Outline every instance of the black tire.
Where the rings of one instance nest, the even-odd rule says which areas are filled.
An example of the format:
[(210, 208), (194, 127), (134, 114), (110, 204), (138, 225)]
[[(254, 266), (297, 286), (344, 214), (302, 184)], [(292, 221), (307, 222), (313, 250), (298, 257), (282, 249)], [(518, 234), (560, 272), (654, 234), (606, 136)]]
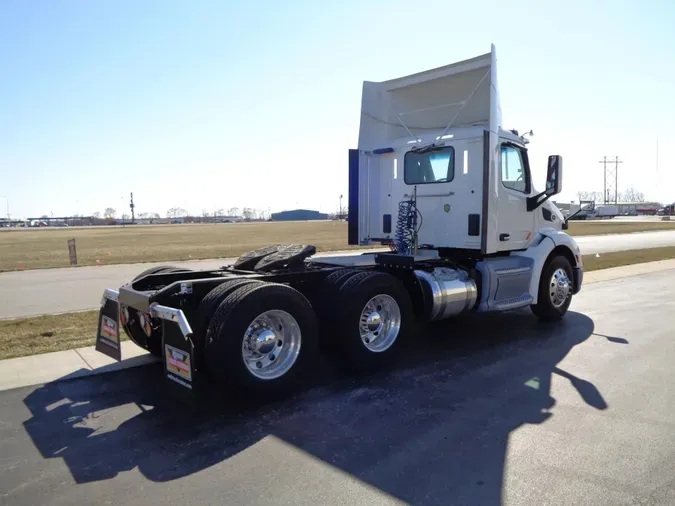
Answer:
[[(340, 313), (336, 306), (340, 288), (346, 281), (360, 272), (352, 269), (341, 269), (331, 273), (322, 282), (314, 304), (319, 321), (321, 331), (321, 335), (328, 335), (335, 322), (339, 317)], [(320, 338), (322, 344), (330, 344), (331, 340), (324, 340)]]
[(162, 265), (164, 266), (156, 266), (148, 269), (142, 272), (135, 277), (134, 276), (133, 282), (147, 275), (152, 274), (156, 274), (162, 272), (174, 272), (189, 271), (189, 269), (183, 269), (172, 266)]
[[(352, 371), (358, 373), (366, 373), (378, 370), (391, 364), (394, 357), (405, 344), (412, 331), (414, 323), (414, 316), (411, 299), (403, 284), (392, 275), (380, 272), (362, 272), (348, 278), (341, 286), (335, 300), (335, 311), (337, 315), (330, 338), (334, 341), (334, 346), (343, 365)], [(361, 315), (368, 302), (377, 295), (389, 296), (395, 302), (400, 312), (400, 325), (398, 333), (388, 348), (377, 351), (369, 349), (361, 337)], [(374, 346), (374, 342), (368, 345)]]
[[(362, 272), (361, 271), (350, 269), (341, 269), (331, 273), (330, 275), (326, 277), (323, 283), (323, 290), (325, 290), (324, 294), (334, 298), (338, 294), (341, 287), (348, 279)], [(330, 301), (332, 304), (333, 300)]]
[[(551, 259), (542, 272), (539, 284), (537, 303), (530, 306), (532, 311), (541, 321), (558, 321), (565, 315), (572, 301), (573, 277), (572, 267), (568, 259), (563, 256), (556, 256)], [(568, 295), (565, 301), (562, 305), (557, 306), (553, 303), (550, 291), (553, 275), (558, 269), (562, 269), (566, 273), (569, 285)]]
[[(274, 283), (248, 284), (238, 288), (223, 300), (216, 310), (208, 327), (205, 343), (205, 361), (210, 375), (220, 387), (237, 397), (264, 399), (277, 398), (288, 394), (301, 385), (310, 369), (316, 362), (318, 350), (318, 321), (313, 309), (308, 300), (298, 291), (288, 286)], [(255, 319), (267, 310), (281, 310), (290, 314), (298, 324), (301, 337), (299, 354), (289, 370), (279, 377), (271, 379), (262, 379), (254, 375), (245, 364), (242, 349), (245, 333)]]
[[(138, 318), (138, 311), (133, 308), (127, 308), (129, 315), (129, 319), (122, 328), (127, 336), (135, 343), (142, 348), (147, 349), (153, 356), (162, 357), (163, 353), (161, 342), (161, 338), (148, 338), (140, 325)], [(183, 269), (171, 266), (156, 266), (145, 270), (132, 279), (135, 281), (149, 274), (155, 274), (163, 272), (174, 272), (189, 271), (189, 269)]]
[(241, 278), (236, 279), (227, 280), (211, 290), (201, 301), (198, 309), (195, 315), (193, 326), (193, 332), (196, 348), (199, 354), (202, 352), (209, 324), (215, 312), (220, 304), (235, 290), (244, 286), (253, 284), (262, 285), (263, 281)]

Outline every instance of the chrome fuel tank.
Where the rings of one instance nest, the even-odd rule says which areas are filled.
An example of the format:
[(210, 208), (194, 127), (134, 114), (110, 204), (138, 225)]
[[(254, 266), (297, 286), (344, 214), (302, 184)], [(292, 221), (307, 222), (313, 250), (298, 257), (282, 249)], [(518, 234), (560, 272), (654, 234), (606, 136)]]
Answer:
[(471, 278), (467, 272), (447, 267), (439, 267), (430, 271), (414, 270), (415, 274), (422, 286), (428, 316), (431, 321), (443, 320), (457, 315), (465, 311), (469, 311), (475, 306), (477, 298), (477, 289), (475, 281)]

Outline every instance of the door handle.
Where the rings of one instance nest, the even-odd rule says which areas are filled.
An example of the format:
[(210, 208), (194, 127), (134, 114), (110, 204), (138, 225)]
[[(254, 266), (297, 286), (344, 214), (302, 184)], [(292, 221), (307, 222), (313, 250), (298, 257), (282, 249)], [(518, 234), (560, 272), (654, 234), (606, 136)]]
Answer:
[(510, 237), (510, 234), (504, 233), (502, 234), (500, 234), (499, 239), (501, 241), (508, 241)]

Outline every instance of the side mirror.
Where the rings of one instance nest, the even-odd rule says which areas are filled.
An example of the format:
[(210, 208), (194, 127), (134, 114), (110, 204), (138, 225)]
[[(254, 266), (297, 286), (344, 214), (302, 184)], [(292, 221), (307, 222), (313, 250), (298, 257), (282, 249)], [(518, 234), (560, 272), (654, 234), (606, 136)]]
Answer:
[(548, 159), (547, 177), (545, 190), (541, 193), (527, 198), (527, 211), (533, 211), (546, 201), (548, 198), (561, 192), (562, 188), (562, 157), (559, 155), (551, 155)]
[(550, 196), (560, 193), (562, 189), (562, 157), (559, 155), (551, 155), (548, 159), (548, 163), (546, 185), (545, 193)]

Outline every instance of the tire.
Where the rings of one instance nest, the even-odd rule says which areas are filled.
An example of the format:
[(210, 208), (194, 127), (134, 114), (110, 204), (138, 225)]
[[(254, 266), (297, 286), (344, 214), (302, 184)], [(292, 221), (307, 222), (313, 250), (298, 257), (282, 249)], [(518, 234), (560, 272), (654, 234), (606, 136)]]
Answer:
[(323, 287), (322, 298), (327, 301), (329, 306), (334, 301), (332, 300), (328, 301), (326, 297), (333, 299), (339, 292), (340, 287), (350, 278), (360, 273), (360, 271), (349, 269), (341, 269), (331, 273), (330, 275), (326, 277), (323, 283)]
[(174, 272), (189, 271), (189, 269), (183, 269), (171, 266), (158, 266), (150, 268), (142, 272), (135, 277), (132, 281), (135, 281), (147, 275), (152, 274), (156, 274), (162, 272)]
[[(414, 316), (411, 299), (403, 284), (392, 275), (380, 272), (362, 272), (348, 278), (341, 286), (335, 300), (337, 317), (335, 320), (331, 337), (342, 364), (352, 371), (358, 373), (368, 373), (389, 365), (394, 357), (404, 345), (411, 332), (414, 322)], [(391, 334), (381, 327), (373, 334), (374, 327), (371, 327), (371, 333), (362, 338), (363, 325), (367, 325), (364, 312), (368, 309), (372, 318), (371, 325), (386, 325), (387, 319), (382, 322), (378, 319), (387, 314), (387, 308), (397, 316), (399, 330), (391, 329)]]
[(352, 277), (362, 272), (360, 271), (346, 268), (336, 271), (327, 276), (320, 286), (320, 298), (317, 304), (318, 310), (320, 334), (319, 343), (322, 351), (331, 354), (340, 353), (336, 348), (336, 340), (332, 337), (337, 321), (340, 317), (339, 304), (338, 300), (341, 286), (345, 283)]
[[(291, 287), (274, 283), (243, 285), (228, 295), (217, 308), (208, 327), (205, 343), (205, 360), (209, 374), (221, 388), (238, 397), (264, 399), (277, 398), (288, 394), (303, 384), (307, 373), (316, 362), (318, 351), (318, 320), (308, 300), (299, 292)], [(245, 336), (251, 325), (260, 317), (270, 311), (278, 312), (267, 321), (274, 324), (274, 334), (264, 346), (272, 346), (272, 350), (262, 349), (263, 357), (246, 362)], [(275, 348), (281, 340), (286, 344), (293, 343), (293, 335), (299, 336), (294, 346)], [(281, 321), (282, 329), (275, 328)], [(294, 326), (299, 332), (292, 332)], [(287, 319), (282, 322), (279, 317)]]
[[(148, 350), (153, 356), (162, 357), (163, 353), (161, 343), (161, 339), (148, 338), (141, 327), (138, 318), (138, 311), (132, 308), (127, 308), (129, 315), (129, 319), (126, 324), (122, 326), (125, 333), (130, 339), (140, 347)], [(142, 272), (133, 278), (132, 282), (150, 274), (156, 274), (162, 272), (168, 273), (173, 272), (189, 271), (189, 269), (183, 269), (165, 265), (150, 268)]]
[[(571, 303), (572, 298), (573, 278), (572, 268), (570, 262), (563, 256), (556, 256), (550, 260), (543, 270), (541, 276), (539, 284), (537, 303), (530, 306), (532, 311), (541, 321), (558, 321), (565, 315)], [(566, 289), (567, 295), (562, 304), (555, 303), (551, 294), (552, 284), (556, 273), (560, 274), (564, 273), (567, 279)], [(563, 284), (566, 282), (563, 277)]]
[(226, 281), (217, 286), (207, 293), (202, 300), (196, 313), (193, 325), (193, 334), (196, 348), (199, 354), (202, 352), (209, 324), (214, 314), (221, 303), (233, 292), (237, 289), (247, 285), (254, 284), (262, 285), (262, 281), (240, 278)]
[[(339, 316), (339, 311), (336, 311), (337, 305), (337, 300), (341, 286), (349, 279), (360, 272), (352, 269), (340, 269), (329, 274), (322, 282), (314, 304), (319, 320), (321, 335), (328, 335)], [(322, 344), (329, 345), (332, 341), (319, 338)]]

